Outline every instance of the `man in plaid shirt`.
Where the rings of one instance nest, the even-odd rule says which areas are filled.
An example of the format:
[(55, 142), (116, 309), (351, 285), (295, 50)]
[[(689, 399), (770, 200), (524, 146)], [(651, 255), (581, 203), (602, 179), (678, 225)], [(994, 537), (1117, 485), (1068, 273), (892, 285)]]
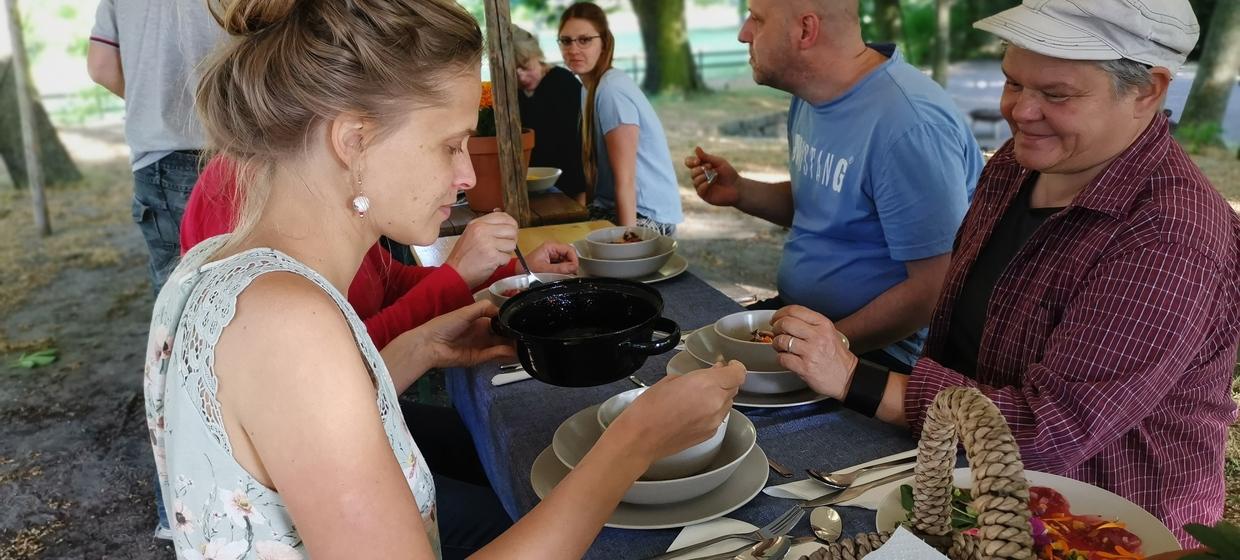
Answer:
[(959, 234), (923, 355), (908, 376), (895, 373), (849, 354), (829, 320), (803, 307), (784, 307), (774, 318), (781, 361), (818, 391), (860, 411), (919, 430), (926, 410), (940, 390), (952, 386), (978, 387), (995, 402), (1012, 428), (1027, 468), (1067, 476), (1112, 490), (1154, 513), (1187, 545), (1193, 541), (1182, 529), (1186, 523), (1213, 523), (1222, 516), (1225, 494), (1223, 466), (1228, 427), (1238, 415), (1230, 390), (1240, 328), (1240, 219), (1172, 138), (1161, 110), (1168, 84), (1196, 42), (1200, 27), (1187, 0), (1165, 0), (1153, 9), (1132, 0), (1025, 0), (1022, 5), (975, 23), (1008, 43), (1002, 66), (1007, 79), (1000, 107), (1014, 135), (987, 163)]

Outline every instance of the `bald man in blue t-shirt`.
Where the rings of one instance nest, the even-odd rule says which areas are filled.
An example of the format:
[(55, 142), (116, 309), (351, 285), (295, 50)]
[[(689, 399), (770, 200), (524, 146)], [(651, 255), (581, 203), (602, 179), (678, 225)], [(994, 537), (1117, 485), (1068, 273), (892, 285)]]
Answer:
[(731, 207), (789, 228), (778, 277), (779, 296), (756, 305), (763, 309), (799, 304), (828, 317), (850, 341), (854, 354), (906, 373), (920, 353), (929, 319), (942, 285), (954, 239), (984, 162), (967, 124), (944, 90), (901, 58), (892, 46), (867, 46), (861, 39), (857, 0), (753, 0), (738, 39), (749, 46), (755, 82), (793, 93), (788, 120), (790, 182), (772, 184), (741, 178), (727, 160), (701, 151), (685, 159), (700, 197), (711, 204)]

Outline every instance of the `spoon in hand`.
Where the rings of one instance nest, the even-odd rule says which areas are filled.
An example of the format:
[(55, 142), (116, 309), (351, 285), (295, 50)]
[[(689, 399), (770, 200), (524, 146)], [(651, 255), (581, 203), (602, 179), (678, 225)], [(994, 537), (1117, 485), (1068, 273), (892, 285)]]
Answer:
[(526, 272), (526, 276), (528, 280), (527, 287), (532, 288), (542, 284), (543, 282), (537, 278), (537, 277), (530, 268), (523, 256), (519, 246), (514, 247), (516, 256), (519, 262)]

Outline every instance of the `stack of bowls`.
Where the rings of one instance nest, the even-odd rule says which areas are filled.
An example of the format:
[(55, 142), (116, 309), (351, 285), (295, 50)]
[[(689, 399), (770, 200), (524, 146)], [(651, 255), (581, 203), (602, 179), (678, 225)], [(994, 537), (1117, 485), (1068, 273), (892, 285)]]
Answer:
[(722, 317), (711, 326), (699, 329), (685, 338), (685, 350), (705, 367), (719, 361), (737, 360), (745, 365), (748, 373), (741, 390), (748, 393), (761, 394), (780, 394), (803, 390), (808, 387), (803, 380), (779, 363), (778, 355), (772, 343), (753, 340), (755, 331), (772, 331), (771, 318), (776, 311), (770, 310), (739, 312)]
[[(705, 441), (657, 461), (632, 485), (621, 500), (627, 503), (645, 505), (673, 504), (703, 496), (727, 482), (756, 447), (756, 430), (751, 421), (738, 411), (732, 410), (712, 436)], [(610, 398), (601, 405), (579, 413), (562, 424), (554, 436), (552, 447), (558, 459), (570, 469), (576, 466), (606, 429), (631, 403), (648, 388), (643, 387), (623, 392)], [(587, 412), (595, 412), (589, 419), (582, 416)]]
[(588, 276), (634, 279), (654, 274), (670, 260), (676, 251), (677, 241), (649, 228), (620, 226), (600, 229), (590, 233), (586, 238), (572, 243), (578, 254), (579, 268)]

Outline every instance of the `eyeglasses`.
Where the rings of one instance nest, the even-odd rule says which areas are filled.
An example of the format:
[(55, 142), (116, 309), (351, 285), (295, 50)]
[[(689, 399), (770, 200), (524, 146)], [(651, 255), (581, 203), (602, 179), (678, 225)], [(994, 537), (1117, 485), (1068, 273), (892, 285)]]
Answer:
[(578, 47), (583, 48), (589, 45), (592, 41), (601, 37), (600, 35), (595, 35), (591, 36), (580, 36), (575, 38), (566, 36), (562, 36), (557, 39), (557, 41), (562, 48), (566, 48), (575, 43)]

